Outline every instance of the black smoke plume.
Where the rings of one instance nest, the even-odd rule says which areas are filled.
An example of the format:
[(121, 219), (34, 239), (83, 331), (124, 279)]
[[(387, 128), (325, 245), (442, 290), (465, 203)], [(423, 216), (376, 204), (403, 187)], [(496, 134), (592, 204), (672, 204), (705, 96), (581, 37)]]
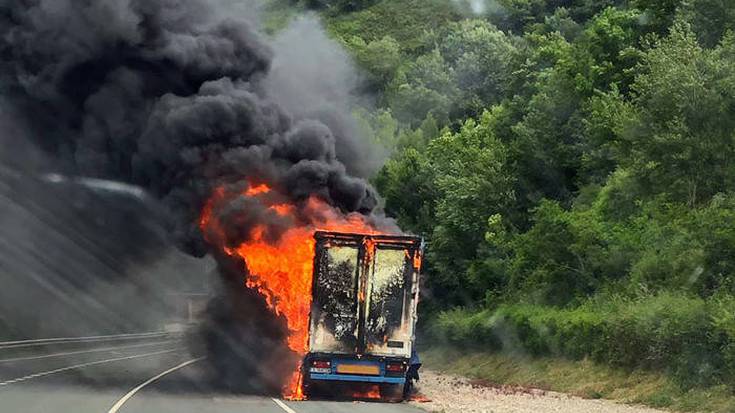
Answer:
[[(295, 83), (284, 90), (284, 81), (298, 82), (301, 62), (287, 57), (273, 73), (271, 67), (284, 41), (273, 47), (249, 26), (254, 17), (227, 13), (231, 2), (196, 0), (6, 0), (0, 3), (0, 94), (26, 128), (22, 135), (56, 159), (54, 171), (69, 175), (122, 181), (145, 188), (152, 196), (161, 200), (172, 217), (171, 236), (182, 250), (197, 257), (211, 252), (199, 227), (200, 212), (216, 187), (237, 191), (255, 182), (266, 182), (295, 205), (315, 195), (341, 211), (369, 214), (377, 204), (374, 190), (358, 175), (370, 169), (367, 153), (343, 107), (337, 110), (311, 85)], [(205, 346), (213, 351), (213, 364), (257, 375), (265, 354), (283, 356), (271, 344), (283, 341), (283, 322), (265, 311), (263, 300), (243, 290), (240, 274), (227, 259), (220, 259), (224, 290), (212, 304)], [(218, 209), (218, 219), (227, 230), (229, 244), (237, 244), (246, 239), (253, 224), (268, 224), (270, 228), (285, 228), (279, 217), (240, 197), (233, 197), (230, 203)], [(320, 74), (312, 68), (306, 79), (315, 80)], [(264, 389), (278, 388), (276, 381), (268, 380)], [(330, 76), (324, 61), (325, 69), (321, 76)], [(317, 79), (328, 85), (330, 79)]]

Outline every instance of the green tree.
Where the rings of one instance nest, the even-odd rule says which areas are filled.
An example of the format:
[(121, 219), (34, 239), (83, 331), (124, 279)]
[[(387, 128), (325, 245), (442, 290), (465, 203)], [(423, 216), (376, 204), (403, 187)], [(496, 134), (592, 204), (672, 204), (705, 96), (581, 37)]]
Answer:
[(579, 22), (583, 22), (589, 19), (601, 10), (611, 6), (621, 6), (626, 0), (502, 0), (497, 0), (497, 7), (491, 8), (488, 13), (491, 21), (504, 30), (510, 30), (516, 33), (522, 33), (528, 30), (533, 30), (535, 24), (543, 23), (547, 16), (553, 15), (560, 8), (566, 9), (572, 19)]
[(504, 145), (494, 136), (490, 128), (491, 114), (487, 111), (479, 121), (468, 120), (457, 133), (446, 133), (430, 143), (427, 153), (434, 171), (434, 185), (437, 192), (434, 229), (432, 233), (430, 255), (437, 285), (443, 289), (442, 293), (457, 301), (471, 301), (483, 298), (483, 288), (465, 289), (463, 296), (461, 287), (467, 280), (467, 271), (476, 256), (478, 248), (484, 239), (488, 217), (498, 213), (505, 213), (514, 201), (513, 178), (508, 167), (508, 152)]
[(347, 44), (353, 51), (358, 64), (371, 75), (372, 88), (382, 89), (394, 79), (401, 65), (402, 58), (400, 46), (396, 40), (390, 36), (385, 36), (377, 40), (366, 43), (361, 37), (353, 36)]
[(728, 37), (715, 49), (703, 49), (698, 43), (695, 35), (686, 23), (678, 22), (669, 36), (654, 43), (646, 53), (633, 89), (635, 96), (624, 116), (619, 117), (618, 136), (621, 142), (621, 163), (632, 169), (653, 194), (668, 193), (675, 200), (685, 202), (691, 207), (707, 201), (715, 194), (732, 188), (735, 181), (735, 39)]
[(662, 34), (666, 32), (673, 22), (675, 18), (677, 9), (684, 0), (631, 0), (631, 4), (644, 12), (645, 20), (648, 26), (649, 26), (655, 31)]
[(376, 0), (298, 0), (309, 8), (325, 9), (333, 13), (344, 12), (350, 12), (360, 10), (376, 3)]
[(447, 34), (442, 36), (440, 47), (443, 58), (451, 63), (457, 86), (461, 93), (452, 112), (452, 117), (461, 119), (480, 116), (484, 109), (499, 102), (510, 93), (509, 89), (511, 73), (515, 62), (516, 49), (509, 37), (501, 31), (484, 20), (466, 20), (450, 26)]
[(731, 0), (690, 0), (682, 4), (680, 11), (683, 18), (690, 22), (700, 42), (707, 47), (712, 47), (716, 46), (727, 32), (735, 30), (735, 9)]
[(510, 278), (509, 283), (510, 291), (516, 291), (536, 302), (560, 305), (567, 304), (576, 297), (592, 293), (594, 281), (592, 275), (585, 266), (585, 260), (571, 247), (577, 243), (575, 231), (570, 222), (570, 214), (564, 211), (558, 203), (544, 200), (534, 211), (532, 229), (515, 237), (512, 242), (512, 258), (509, 263)]
[(437, 193), (433, 183), (434, 173), (429, 160), (425, 155), (414, 148), (408, 148), (399, 152), (395, 156), (388, 160), (374, 180), (376, 186), (385, 198), (385, 210), (387, 214), (396, 218), (401, 228), (418, 234), (429, 235), (432, 231), (434, 219), (434, 207)]
[(404, 71), (397, 76), (389, 87), (386, 98), (388, 104), (394, 111), (395, 116), (403, 123), (413, 125), (420, 123), (429, 114), (446, 123), (452, 104), (459, 94), (452, 68), (448, 65), (438, 48), (429, 53), (419, 57)]

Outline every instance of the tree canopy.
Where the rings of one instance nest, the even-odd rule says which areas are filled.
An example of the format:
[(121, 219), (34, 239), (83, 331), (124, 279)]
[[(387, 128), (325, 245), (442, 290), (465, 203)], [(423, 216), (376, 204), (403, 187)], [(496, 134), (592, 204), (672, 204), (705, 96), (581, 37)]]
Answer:
[[(735, 123), (735, 5), (728, 0), (499, 0), (485, 3), (484, 10), (474, 10), (463, 1), (378, 0), (325, 15), (326, 26), (352, 53), (364, 72), (376, 107), (356, 111), (364, 130), (391, 155), (373, 180), (384, 199), (385, 213), (396, 218), (404, 230), (425, 236), (428, 242), (425, 311), (434, 312), (436, 321), (454, 334), (471, 325), (466, 336), (476, 340), (501, 317), (518, 329), (529, 349), (555, 348), (565, 355), (586, 355), (629, 366), (634, 361), (621, 353), (654, 358), (646, 350), (666, 342), (678, 359), (666, 358), (683, 381), (703, 383), (735, 372), (735, 358), (721, 340), (735, 330), (735, 317), (721, 315), (735, 308)], [(686, 336), (691, 348), (712, 355), (705, 360), (676, 341)], [(662, 331), (650, 323), (674, 323)], [(604, 321), (597, 308), (604, 308), (611, 321)], [(703, 322), (707, 334), (694, 333)], [(490, 321), (477, 321), (493, 311)], [(726, 369), (717, 373), (708, 365)]]

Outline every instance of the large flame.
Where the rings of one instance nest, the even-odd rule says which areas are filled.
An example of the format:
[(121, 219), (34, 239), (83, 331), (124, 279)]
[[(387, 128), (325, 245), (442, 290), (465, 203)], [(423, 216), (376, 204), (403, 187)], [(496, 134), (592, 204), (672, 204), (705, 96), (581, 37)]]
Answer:
[[(289, 332), (288, 347), (302, 359), (308, 351), (308, 335), (312, 288), (313, 261), (315, 250), (314, 232), (318, 230), (361, 233), (377, 233), (361, 214), (343, 214), (315, 196), (300, 204), (274, 203), (269, 195), (274, 191), (269, 185), (262, 184), (252, 185), (240, 195), (257, 199), (270, 210), (284, 218), (291, 218), (294, 225), (288, 229), (275, 241), (267, 237), (265, 225), (256, 225), (250, 233), (249, 240), (234, 248), (221, 245), (220, 241), (207, 236), (209, 242), (220, 247), (229, 255), (237, 255), (245, 260), (248, 271), (243, 270), (245, 277), (244, 284), (249, 288), (255, 289), (264, 296), (271, 310), (278, 315), (286, 318)], [(226, 190), (219, 186), (203, 209), (200, 225), (205, 234), (223, 234), (221, 224), (212, 213), (216, 205), (227, 200)], [(304, 399), (302, 387), (301, 366), (297, 365), (288, 383), (283, 390), (284, 397), (297, 400)]]

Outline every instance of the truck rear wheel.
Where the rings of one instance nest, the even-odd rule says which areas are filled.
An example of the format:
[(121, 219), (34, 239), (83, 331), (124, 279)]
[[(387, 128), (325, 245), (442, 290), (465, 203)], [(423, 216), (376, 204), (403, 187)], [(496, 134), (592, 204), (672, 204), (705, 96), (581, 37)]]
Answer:
[(404, 399), (404, 384), (381, 384), (380, 389), (381, 399), (388, 402), (402, 402)]

